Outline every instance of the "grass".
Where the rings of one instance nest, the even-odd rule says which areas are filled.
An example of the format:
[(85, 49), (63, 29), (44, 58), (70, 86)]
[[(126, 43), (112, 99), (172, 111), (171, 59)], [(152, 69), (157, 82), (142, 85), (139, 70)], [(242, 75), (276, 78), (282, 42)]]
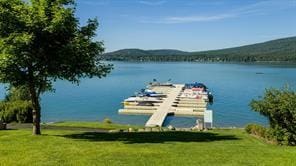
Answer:
[(140, 128), (140, 126), (130, 125), (125, 125), (112, 123), (96, 122), (83, 122), (71, 121), (67, 121), (65, 122), (58, 122), (50, 124), (50, 126), (67, 127), (83, 127), (88, 128), (103, 129), (107, 130), (120, 129), (137, 128)]
[(84, 165), (127, 165), (131, 166), (148, 165), (237, 165), (292, 165), (296, 163), (296, 147), (279, 146), (267, 144), (247, 134), (242, 129), (215, 130), (207, 132), (165, 132), (159, 133), (155, 132), (143, 133), (104, 133), (85, 131), (76, 131), (54, 128), (56, 129), (43, 129), (43, 136), (32, 136), (30, 129), (24, 129), (0, 131), (0, 165)]

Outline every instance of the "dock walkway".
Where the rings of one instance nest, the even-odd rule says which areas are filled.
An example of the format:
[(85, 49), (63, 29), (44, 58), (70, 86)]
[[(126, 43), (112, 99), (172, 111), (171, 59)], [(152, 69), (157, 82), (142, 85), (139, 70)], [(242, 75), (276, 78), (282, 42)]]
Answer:
[(145, 126), (148, 127), (153, 127), (162, 126), (163, 123), (167, 115), (171, 110), (172, 106), (173, 105), (175, 100), (181, 91), (184, 86), (185, 85), (180, 84), (176, 84), (174, 88), (170, 91), (170, 93), (167, 98), (164, 99), (163, 103), (160, 104), (160, 105), (155, 112), (150, 118), (147, 122)]

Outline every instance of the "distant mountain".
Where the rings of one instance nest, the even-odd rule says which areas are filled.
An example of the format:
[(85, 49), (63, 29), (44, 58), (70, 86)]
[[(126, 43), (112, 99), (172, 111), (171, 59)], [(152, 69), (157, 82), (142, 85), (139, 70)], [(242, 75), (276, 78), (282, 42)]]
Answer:
[(178, 50), (168, 49), (160, 49), (158, 50), (149, 50), (145, 51), (152, 55), (186, 55), (190, 53), (188, 52)]
[(225, 62), (232, 61), (245, 62), (268, 61), (291, 61), (296, 62), (296, 37), (290, 37), (286, 38), (280, 39), (249, 45), (238, 47), (216, 50), (205, 51), (197, 52), (187, 52), (176, 50), (168, 49), (152, 50), (130, 49), (126, 49), (120, 50), (113, 52), (107, 53), (102, 55), (105, 60), (135, 61), (220, 61)]
[(104, 54), (104, 56), (120, 57), (124, 57), (137, 56), (137, 57), (142, 56), (153, 56), (158, 55), (162, 56), (171, 55), (185, 55), (190, 53), (188, 52), (186, 52), (177, 50), (169, 49), (151, 50), (132, 49), (123, 49), (121, 50), (120, 50)]

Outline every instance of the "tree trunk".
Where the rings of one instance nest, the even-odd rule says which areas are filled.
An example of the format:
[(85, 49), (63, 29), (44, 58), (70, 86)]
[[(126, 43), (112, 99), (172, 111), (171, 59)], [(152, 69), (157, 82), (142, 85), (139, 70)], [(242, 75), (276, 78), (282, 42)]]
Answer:
[(32, 115), (33, 113), (33, 135), (41, 135), (40, 123), (41, 121), (41, 109), (39, 100), (39, 96), (34, 87), (34, 85), (32, 82), (29, 87), (30, 94), (31, 96), (31, 100), (33, 108)]
[[(40, 120), (41, 122), (41, 111), (40, 106), (35, 107), (33, 106), (34, 107), (33, 112), (33, 135), (41, 135)], [(38, 100), (38, 104), (39, 106), (39, 102)]]

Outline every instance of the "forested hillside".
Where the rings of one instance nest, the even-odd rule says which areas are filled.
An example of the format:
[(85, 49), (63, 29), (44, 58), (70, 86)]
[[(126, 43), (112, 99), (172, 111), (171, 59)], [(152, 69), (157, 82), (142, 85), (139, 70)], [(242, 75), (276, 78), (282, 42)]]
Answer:
[(273, 61), (296, 62), (296, 37), (288, 37), (290, 38), (285, 38), (266, 42), (249, 45), (238, 47), (216, 50), (196, 52), (187, 52), (176, 50), (169, 50), (165, 49), (159, 50), (152, 50), (130, 49), (125, 49), (103, 54), (103, 59), (106, 60), (132, 61), (209, 61), (232, 62), (230, 61), (239, 62), (245, 62), (268, 61)]

